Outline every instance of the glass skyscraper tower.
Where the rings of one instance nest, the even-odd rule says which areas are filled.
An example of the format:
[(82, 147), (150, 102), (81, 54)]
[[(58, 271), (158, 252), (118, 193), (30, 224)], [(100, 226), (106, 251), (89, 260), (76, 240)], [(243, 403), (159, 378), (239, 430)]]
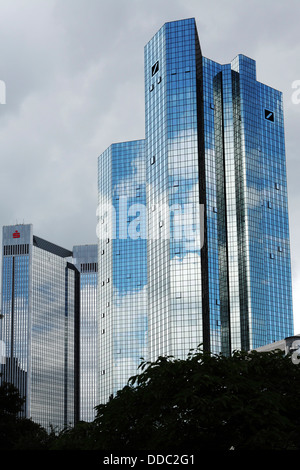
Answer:
[(99, 285), (99, 299), (103, 321), (102, 329), (104, 338), (100, 337), (100, 396), (102, 401), (127, 381), (128, 375), (136, 373), (137, 358), (144, 356), (153, 361), (160, 355), (172, 355), (185, 358), (190, 349), (202, 344), (204, 349), (217, 353), (230, 354), (233, 349), (250, 350), (293, 334), (293, 324), (288, 209), (282, 93), (257, 81), (255, 61), (240, 54), (229, 64), (222, 65), (202, 56), (194, 18), (165, 24), (145, 46), (145, 140), (114, 144), (99, 157), (98, 166), (99, 209), (98, 229), (99, 241), (99, 271), (104, 289)]
[(98, 252), (98, 299), (99, 321), (99, 358), (100, 402), (105, 401), (125, 384), (130, 376), (135, 374), (142, 358), (146, 359), (148, 348), (147, 339), (148, 323), (147, 319), (148, 307), (147, 282), (147, 243), (145, 231), (146, 183), (144, 141), (135, 141), (111, 145), (99, 159), (98, 175), (99, 181), (98, 232), (99, 241)]
[(3, 352), (5, 357), (1, 361), (1, 380), (14, 384), (25, 399), (23, 416), (31, 419), (48, 430), (50, 425), (57, 429), (74, 424), (79, 418), (79, 272), (71, 262), (72, 252), (34, 235), (32, 225), (3, 226), (2, 279), (2, 309), (0, 321), (0, 333), (1, 345), (5, 347)]
[(98, 405), (98, 388), (99, 384), (98, 377), (99, 370), (98, 365), (98, 321), (97, 298), (98, 260), (98, 246), (97, 245), (77, 245), (73, 247), (73, 263), (79, 271), (80, 275), (80, 338), (79, 342), (80, 346), (80, 420), (88, 422), (94, 420), (95, 416), (95, 406)]

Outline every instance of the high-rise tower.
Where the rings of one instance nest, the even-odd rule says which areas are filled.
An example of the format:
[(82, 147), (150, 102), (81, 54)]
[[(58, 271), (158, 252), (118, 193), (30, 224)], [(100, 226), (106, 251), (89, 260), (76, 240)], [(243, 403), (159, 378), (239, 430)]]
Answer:
[(79, 418), (79, 273), (71, 261), (72, 252), (34, 235), (32, 225), (3, 226), (2, 291), (2, 309), (0, 323), (0, 338), (5, 347), (1, 368), (1, 380), (14, 384), (19, 390), (21, 396), (25, 398), (23, 416), (32, 419), (48, 430), (50, 425), (59, 429), (74, 424)]
[(105, 401), (125, 384), (130, 376), (135, 375), (142, 358), (147, 358), (148, 352), (147, 333), (148, 329), (147, 260), (147, 242), (145, 230), (146, 202), (146, 181), (144, 147), (144, 140), (111, 145), (99, 159), (98, 174), (99, 193), (98, 216), (98, 235), (99, 239), (98, 254), (98, 300), (99, 322), (99, 359), (100, 401)]
[(98, 245), (77, 245), (73, 247), (73, 262), (80, 274), (80, 334), (79, 338), (80, 356), (80, 420), (88, 422), (94, 420), (95, 416), (95, 406), (98, 405), (98, 390), (99, 384), (98, 375), (99, 371), (98, 364), (99, 359), (98, 354), (98, 325), (97, 294), (98, 264)]
[[(99, 253), (109, 253), (106, 258), (99, 255), (99, 268), (102, 273), (102, 282), (109, 276), (111, 288), (99, 292), (99, 301), (111, 307), (105, 332), (113, 346), (115, 334), (126, 319), (127, 325), (142, 308), (147, 325), (147, 357), (153, 361), (160, 355), (186, 356), (190, 349), (202, 344), (204, 349), (229, 354), (235, 349), (248, 350), (293, 335), (292, 296), (285, 150), (282, 93), (257, 81), (255, 61), (240, 54), (229, 64), (221, 65), (202, 56), (194, 18), (167, 23), (159, 30), (145, 47), (145, 139), (137, 144), (130, 143), (114, 144), (99, 157)], [(117, 308), (115, 288), (127, 279), (132, 263), (148, 274), (144, 278), (144, 297), (130, 307), (125, 305), (119, 317), (113, 313)], [(133, 206), (137, 201), (128, 199), (122, 207), (127, 241), (120, 244), (120, 232), (114, 229), (121, 206), (115, 206), (115, 190), (117, 186), (127, 195), (131, 192), (138, 174), (140, 188), (146, 188), (139, 212)], [(100, 359), (106, 363), (104, 370), (107, 394), (115, 389), (116, 362), (106, 341), (100, 342)], [(139, 243), (144, 242), (142, 250), (130, 251), (137, 227), (142, 220)], [(135, 345), (134, 329), (122, 329), (123, 338)], [(123, 263), (114, 262), (114, 248), (118, 245), (118, 251), (127, 261)], [(135, 171), (130, 163), (138, 158), (140, 171)], [(124, 375), (117, 385), (125, 384), (126, 372), (123, 368)], [(110, 232), (105, 244), (105, 230)], [(117, 183), (113, 175), (121, 175)], [(103, 211), (105, 205), (114, 210)]]

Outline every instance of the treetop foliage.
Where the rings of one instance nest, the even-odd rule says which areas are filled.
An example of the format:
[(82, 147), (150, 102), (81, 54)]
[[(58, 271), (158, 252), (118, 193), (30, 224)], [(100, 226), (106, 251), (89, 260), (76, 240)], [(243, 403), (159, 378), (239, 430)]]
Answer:
[[(246, 352), (236, 351), (229, 357), (222, 355), (215, 355), (195, 349), (184, 361), (173, 357), (159, 357), (154, 363), (142, 361), (138, 374), (130, 379), (127, 385), (106, 403), (96, 406), (96, 419), (90, 423), (80, 422), (73, 428), (64, 430), (57, 436), (47, 441), (43, 435), (43, 445), (51, 449), (86, 450), (169, 451), (238, 450), (271, 450), (300, 449), (300, 366), (293, 363), (290, 356), (283, 355), (282, 351), (260, 352)], [(18, 409), (10, 406), (0, 390), (0, 423), (7, 410)]]

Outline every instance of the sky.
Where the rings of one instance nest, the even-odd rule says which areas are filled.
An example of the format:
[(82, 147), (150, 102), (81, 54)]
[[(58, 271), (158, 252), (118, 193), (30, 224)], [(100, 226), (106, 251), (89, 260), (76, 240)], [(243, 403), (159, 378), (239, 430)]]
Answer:
[(0, 79), (5, 85), (5, 99), (0, 87), (0, 224), (32, 223), (36, 235), (70, 249), (77, 244), (96, 243), (97, 175), (97, 157), (113, 143), (144, 138), (144, 46), (166, 21), (195, 17), (203, 55), (219, 63), (229, 63), (239, 52), (256, 60), (258, 80), (283, 92), (284, 106), (292, 264), (295, 334), (300, 333), (300, 215), (298, 203), (300, 196), (299, 122), (300, 118), (300, 65), (299, 0), (225, 0), (64, 0), (0, 0)]

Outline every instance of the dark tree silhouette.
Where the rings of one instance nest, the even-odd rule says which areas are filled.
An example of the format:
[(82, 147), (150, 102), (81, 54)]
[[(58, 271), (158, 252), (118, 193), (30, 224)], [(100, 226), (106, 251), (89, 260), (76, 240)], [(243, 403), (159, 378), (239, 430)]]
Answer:
[[(300, 450), (300, 367), (280, 351), (266, 352), (234, 352), (231, 357), (209, 354), (196, 349), (190, 353), (185, 361), (169, 357), (160, 357), (153, 363), (142, 363), (140, 373), (129, 380), (127, 385), (105, 404), (96, 406), (96, 419), (90, 423), (80, 422), (73, 428), (65, 430), (49, 443), (42, 439), (39, 433), (32, 445), (44, 445), (53, 450), (80, 450), (125, 451), (134, 453), (138, 451), (172, 451), (177, 452), (216, 450), (221, 451), (238, 450)], [(19, 435), (18, 446), (29, 445), (29, 437), (27, 444), (21, 440)]]
[(0, 450), (44, 450), (48, 448), (53, 438), (52, 434), (49, 434), (38, 424), (29, 419), (18, 417), (25, 400), (20, 397), (18, 389), (13, 386), (12, 384), (3, 382), (0, 388)]
[(236, 352), (230, 357), (205, 353), (197, 350), (191, 353), (186, 360), (177, 360), (171, 357), (160, 357), (155, 363), (143, 363), (141, 374), (131, 379), (128, 384), (108, 403), (97, 407), (95, 440), (100, 449), (157, 450), (203, 450), (214, 449), (218, 450), (241, 449), (300, 449), (300, 393), (299, 388), (300, 368), (292, 362), (290, 357), (283, 355), (281, 351), (264, 353), (254, 352), (250, 353)]

